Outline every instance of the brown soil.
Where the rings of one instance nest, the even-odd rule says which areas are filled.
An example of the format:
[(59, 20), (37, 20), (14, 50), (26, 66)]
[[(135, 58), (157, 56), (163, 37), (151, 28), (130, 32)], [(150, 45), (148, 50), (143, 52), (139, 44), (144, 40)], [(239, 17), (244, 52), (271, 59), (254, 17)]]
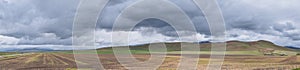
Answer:
[[(84, 59), (89, 61), (77, 61), (75, 62), (74, 56), (73, 54), (69, 54), (47, 53), (37, 53), (35, 54), (27, 55), (23, 56), (19, 56), (16, 58), (9, 59), (3, 60), (0, 61), (0, 70), (60, 70), (73, 69), (77, 69), (76, 62), (79, 64), (85, 65), (87, 67), (91, 66), (95, 66), (95, 64), (88, 64), (96, 61), (92, 60), (89, 60), (89, 57), (80, 57), (75, 59)], [(274, 69), (281, 69), (285, 70), (297, 68), (300, 68), (300, 63), (297, 63), (299, 59), (294, 57), (298, 57), (296, 56), (291, 57), (289, 56), (260, 56), (238, 55), (226, 55), (224, 63), (222, 67), (222, 69), (226, 70), (230, 70), (234, 69), (239, 70), (250, 70), (257, 69), (255, 70)], [(100, 55), (99, 56), (100, 60), (104, 68), (110, 70), (126, 70), (126, 68), (119, 63), (113, 54), (102, 54)], [(163, 63), (157, 70), (175, 69), (178, 67), (180, 59), (180, 55), (167, 55)], [(188, 58), (195, 59), (199, 59), (198, 68), (199, 69), (201, 70), (206, 69), (209, 59), (210, 55), (201, 55), (200, 58), (194, 57), (189, 57), (188, 55)], [(140, 54), (138, 55), (134, 55), (134, 57), (141, 61), (147, 61), (149, 57), (152, 57), (149, 55), (144, 54)], [(291, 61), (295, 63), (283, 63), (286, 61)], [(77, 54), (80, 55), (89, 55), (87, 54)], [(141, 67), (139, 68), (143, 69), (147, 68)], [(125, 57), (123, 58), (127, 58), (129, 57)], [(140, 67), (136, 67), (134, 68), (138, 68)]]
[(76, 65), (74, 61), (71, 61), (63, 58), (59, 56), (56, 56), (56, 54), (31, 54), (33, 55), (19, 56), (17, 58), (13, 59), (4, 60), (0, 61), (0, 69), (3, 70), (34, 70), (65, 70), (67, 68), (72, 68), (76, 67)]

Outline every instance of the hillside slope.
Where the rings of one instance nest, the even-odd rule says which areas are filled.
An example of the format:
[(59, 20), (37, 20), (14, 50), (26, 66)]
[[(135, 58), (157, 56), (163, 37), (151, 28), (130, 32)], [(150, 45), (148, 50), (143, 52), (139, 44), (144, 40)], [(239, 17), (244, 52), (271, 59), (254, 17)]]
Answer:
[[(291, 49), (280, 46), (274, 44), (274, 43), (267, 41), (263, 40), (259, 40), (259, 41), (246, 42), (238, 41), (230, 41), (226, 42), (226, 50), (229, 51), (254, 51), (262, 49), (270, 49), (286, 51), (294, 51)], [(177, 43), (165, 43), (166, 47), (167, 47), (168, 51), (180, 51), (181, 49), (181, 45), (178, 41)], [(203, 51), (210, 51), (211, 47), (211, 45), (212, 43), (207, 42), (205, 43), (199, 43), (201, 44), (193, 43), (188, 43), (186, 44), (195, 45), (199, 45), (199, 46), (202, 52)], [(130, 46), (130, 49), (133, 50), (148, 50), (150, 44), (146, 44), (142, 45)], [(112, 48), (110, 47), (108, 48), (102, 48), (99, 50), (111, 50)], [(152, 43), (152, 45), (163, 44), (161, 43)], [(162, 46), (152, 46), (155, 47), (164, 47)], [(125, 48), (123, 47), (117, 47), (120, 48)]]

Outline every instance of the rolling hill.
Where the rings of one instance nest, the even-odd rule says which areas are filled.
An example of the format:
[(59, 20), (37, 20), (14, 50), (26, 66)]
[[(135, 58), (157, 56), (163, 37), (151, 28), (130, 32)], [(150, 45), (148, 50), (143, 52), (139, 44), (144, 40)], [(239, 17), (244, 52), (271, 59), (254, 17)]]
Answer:
[[(240, 41), (227, 41), (226, 44), (227, 47), (226, 48), (227, 51), (256, 51), (262, 49), (271, 49), (283, 51), (294, 51), (294, 49), (287, 48), (282, 46), (279, 46), (271, 42), (263, 40), (259, 40), (259, 41), (246, 42)], [(199, 46), (202, 52), (203, 51), (210, 51), (212, 42), (199, 42), (199, 44), (197, 43), (188, 43), (184, 42), (187, 44), (192, 45), (199, 45)], [(177, 42), (173, 43), (165, 43), (166, 46), (168, 51), (180, 51), (181, 49), (181, 44), (180, 42)], [(148, 50), (150, 44), (144, 44), (142, 45), (129, 46), (131, 50)], [(113, 49), (110, 47), (106, 47), (108, 48), (101, 48), (97, 50), (109, 50)], [(161, 44), (163, 43), (151, 43), (152, 45), (156, 45)], [(121, 46), (120, 46), (117, 48), (125, 48)], [(158, 47), (164, 47), (162, 46), (155, 46)]]

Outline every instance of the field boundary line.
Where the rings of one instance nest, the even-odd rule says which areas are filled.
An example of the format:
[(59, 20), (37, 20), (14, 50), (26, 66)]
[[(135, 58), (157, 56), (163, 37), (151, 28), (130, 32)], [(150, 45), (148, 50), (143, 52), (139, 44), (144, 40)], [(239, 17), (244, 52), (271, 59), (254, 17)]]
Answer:
[(77, 63), (85, 64), (86, 66), (87, 63), (82, 62), (74, 59), (74, 60), (70, 58), (62, 56), (55, 54), (52, 55), (56, 56), (66, 59), (70, 61), (73, 61)]
[[(69, 64), (58, 58), (53, 55), (52, 55), (54, 59), (58, 60), (58, 61), (63, 63), (65, 65), (69, 65)], [(51, 53), (50, 56), (51, 58)]]
[(37, 58), (43, 55), (44, 54), (39, 54), (34, 56), (30, 58), (28, 59), (30, 60), (25, 61), (25, 64), (36, 61), (39, 59)]

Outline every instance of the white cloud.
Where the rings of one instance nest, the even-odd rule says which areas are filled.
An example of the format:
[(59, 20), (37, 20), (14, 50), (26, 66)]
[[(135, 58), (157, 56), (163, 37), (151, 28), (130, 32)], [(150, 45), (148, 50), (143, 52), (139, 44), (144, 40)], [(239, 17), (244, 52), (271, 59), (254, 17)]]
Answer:
[[(152, 31), (148, 29), (154, 29), (152, 28), (142, 28), (137, 31), (116, 31), (114, 32), (102, 30), (97, 30), (95, 35), (96, 37), (96, 41), (98, 46), (102, 47), (113, 46), (131, 45), (142, 44), (158, 42), (191, 42), (208, 41), (209, 39), (209, 37), (207, 37), (203, 34), (199, 34), (199, 33), (193, 35), (189, 35), (181, 37), (181, 39), (177, 38), (179, 37), (174, 37), (166, 36), (162, 34), (158, 33), (154, 30), (154, 31), (149, 33), (145, 33), (145, 31)], [(115, 37), (112, 37), (113, 33)], [(197, 38), (197, 41), (195, 41), (195, 38)], [(110, 43), (112, 42), (112, 38), (114, 43)]]
[(13, 37), (12, 37), (0, 35), (0, 45), (12, 45), (19, 44), (17, 43), (21, 40)]
[(249, 41), (265, 40), (270, 41), (278, 45), (285, 46), (296, 46), (300, 45), (298, 43), (300, 42), (296, 41), (293, 41), (291, 38), (287, 37), (277, 36), (266, 34), (262, 34), (247, 30), (235, 29), (231, 29), (233, 30), (228, 30), (227, 32), (228, 36), (227, 34), (227, 39), (228, 41), (231, 40)]
[[(99, 46), (112, 46), (129, 45), (142, 44), (154, 42), (160, 42), (168, 41), (173, 38), (169, 37), (168, 37), (158, 33), (154, 33), (149, 35), (143, 35), (141, 32), (135, 31), (128, 32), (124, 31), (119, 31), (113, 32), (102, 30), (97, 30), (95, 36), (96, 34), (96, 42), (99, 43)], [(111, 43), (111, 42), (113, 38), (114, 43)], [(112, 37), (113, 33), (115, 37)]]

